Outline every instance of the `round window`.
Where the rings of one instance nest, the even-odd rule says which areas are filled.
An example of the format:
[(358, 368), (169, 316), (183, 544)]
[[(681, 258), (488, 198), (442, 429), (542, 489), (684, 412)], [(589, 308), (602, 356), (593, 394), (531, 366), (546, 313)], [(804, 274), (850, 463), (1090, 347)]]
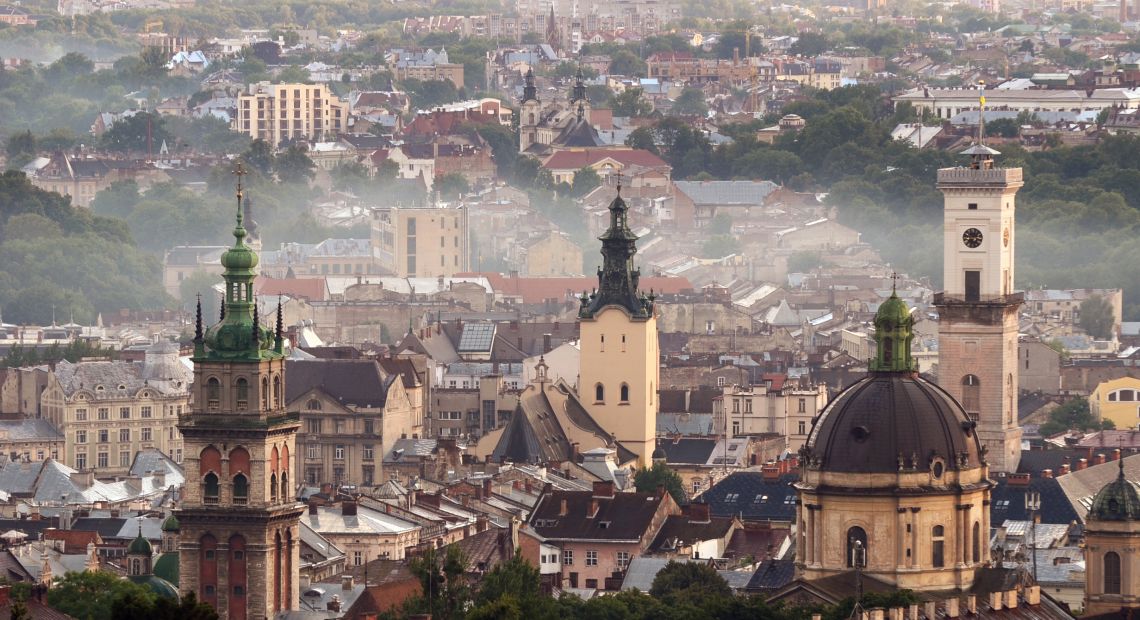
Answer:
[(932, 466), (932, 473), (935, 478), (941, 478), (944, 472), (944, 466), (943, 462), (939, 460), (934, 462)]

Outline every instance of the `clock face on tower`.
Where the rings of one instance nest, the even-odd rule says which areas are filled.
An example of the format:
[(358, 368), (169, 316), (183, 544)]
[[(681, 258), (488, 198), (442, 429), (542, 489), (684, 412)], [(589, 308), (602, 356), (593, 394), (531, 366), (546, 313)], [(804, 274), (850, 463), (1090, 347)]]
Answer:
[(965, 245), (970, 248), (976, 248), (980, 246), (983, 240), (983, 234), (978, 228), (969, 228), (963, 232), (962, 239)]

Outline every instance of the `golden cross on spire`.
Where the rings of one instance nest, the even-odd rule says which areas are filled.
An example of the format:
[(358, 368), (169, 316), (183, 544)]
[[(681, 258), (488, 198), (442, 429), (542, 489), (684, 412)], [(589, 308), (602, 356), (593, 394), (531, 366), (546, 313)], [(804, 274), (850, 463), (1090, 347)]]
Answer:
[(892, 294), (895, 294), (896, 291), (897, 281), (903, 277), (893, 270), (890, 276), (892, 283)]
[(236, 194), (238, 210), (237, 217), (240, 224), (242, 216), (243, 184), (243, 177), (248, 174), (241, 161), (238, 161), (235, 166), (232, 174), (237, 177), (237, 185)]

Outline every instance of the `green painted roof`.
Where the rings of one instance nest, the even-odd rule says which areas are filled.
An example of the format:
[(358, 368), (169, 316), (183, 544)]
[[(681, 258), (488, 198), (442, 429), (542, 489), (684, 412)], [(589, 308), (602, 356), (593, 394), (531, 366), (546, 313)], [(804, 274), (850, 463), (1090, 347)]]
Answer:
[(180, 530), (180, 524), (175, 515), (172, 514), (164, 520), (161, 526), (161, 530), (165, 532), (175, 532)]
[(139, 535), (134, 539), (128, 547), (127, 552), (128, 555), (144, 555), (149, 556), (153, 554), (153, 547), (147, 539), (143, 537), (140, 531)]
[(153, 566), (153, 571), (154, 575), (178, 587), (180, 578), (179, 567), (179, 552), (169, 552), (161, 554)]
[(891, 296), (881, 304), (874, 319), (876, 348), (875, 358), (871, 360), (870, 370), (876, 372), (904, 372), (908, 373), (916, 371), (917, 367), (910, 350), (913, 333), (914, 320), (905, 301), (899, 298), (893, 287)]
[(127, 578), (131, 581), (148, 588), (155, 594), (162, 597), (176, 601), (179, 600), (179, 593), (177, 588), (169, 582), (155, 575), (135, 575)]

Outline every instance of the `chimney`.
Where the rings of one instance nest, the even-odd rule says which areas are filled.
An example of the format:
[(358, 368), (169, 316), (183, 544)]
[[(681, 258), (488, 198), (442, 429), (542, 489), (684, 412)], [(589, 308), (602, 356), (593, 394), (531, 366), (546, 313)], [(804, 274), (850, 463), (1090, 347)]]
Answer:
[(1075, 471), (1080, 471), (1086, 469), (1088, 466), (1088, 460), (1084, 458), (1080, 458), (1076, 464)]
[(327, 609), (330, 611), (339, 612), (341, 608), (341, 603), (338, 595), (333, 595), (332, 599), (327, 603)]
[(887, 616), (889, 620), (904, 620), (904, 612), (903, 608), (899, 607), (892, 607), (887, 609)]
[(1041, 590), (1039, 585), (1034, 585), (1026, 587), (1026, 604), (1032, 606), (1040, 605), (1041, 599)]
[(493, 494), (492, 487), (492, 478), (487, 478), (483, 480), (482, 487), (482, 494), (481, 499), (485, 499), (489, 498)]
[(1030, 485), (1030, 475), (1027, 473), (1011, 473), (1007, 475), (1007, 486), (1017, 486), (1022, 487)]
[(343, 574), (341, 577), (341, 584), (342, 590), (349, 591), (353, 590), (354, 584), (354, 579), (352, 574)]
[(690, 523), (708, 523), (711, 521), (710, 514), (710, 508), (708, 504), (704, 502), (693, 502), (688, 506), (689, 512), (689, 519)]
[(561, 499), (559, 515), (561, 517), (565, 517), (568, 513), (568, 505), (567, 501), (564, 497), (563, 499)]
[(1111, 454), (1111, 459), (1112, 461), (1116, 461), (1120, 459), (1121, 457), (1121, 450), (1118, 448), (1113, 450)]
[(974, 594), (969, 594), (967, 597), (967, 610), (970, 615), (975, 615), (977, 612), (977, 596)]
[(299, 587), (302, 592), (308, 590), (311, 584), (311, 580), (309, 576), (310, 575), (302, 574), (299, 577)]
[(959, 599), (955, 596), (945, 600), (946, 618), (959, 618)]
[(615, 491), (613, 481), (593, 481), (593, 497), (598, 498), (613, 498)]
[(926, 620), (936, 620), (936, 601), (925, 601), (923, 608), (923, 614)]
[(10, 585), (2, 585), (0, 588), (0, 606), (5, 606), (9, 604), (10, 600)]
[(762, 478), (767, 481), (771, 481), (778, 480), (780, 475), (780, 469), (778, 465), (772, 464), (762, 466)]
[(344, 500), (342, 503), (342, 516), (357, 516), (357, 503), (353, 500)]
[(543, 352), (548, 353), (552, 350), (551, 341), (552, 343), (552, 338), (551, 334), (547, 333), (543, 335)]
[(908, 609), (907, 620), (919, 620), (919, 607), (917, 603), (909, 605)]
[(1106, 460), (1104, 453), (1099, 453), (1095, 456), (1093, 464), (1098, 465), (1105, 464)]
[(884, 608), (871, 608), (869, 615), (870, 620), (884, 620)]
[(1051, 479), (1054, 477), (1053, 474), (1053, 470), (1051, 469), (1044, 469), (1041, 473), (1041, 477), (1047, 479)]
[(822, 620), (822, 614), (812, 614), (811, 619), (812, 620)]
[(1018, 593), (1016, 588), (1004, 592), (1004, 605), (1006, 609), (1016, 609), (1018, 605)]
[(989, 596), (990, 600), (990, 606), (993, 611), (1000, 611), (1002, 608), (1002, 594), (999, 590), (995, 592), (991, 592)]
[(1057, 475), (1065, 475), (1070, 472), (1070, 468), (1068, 463), (1062, 463), (1058, 470)]

